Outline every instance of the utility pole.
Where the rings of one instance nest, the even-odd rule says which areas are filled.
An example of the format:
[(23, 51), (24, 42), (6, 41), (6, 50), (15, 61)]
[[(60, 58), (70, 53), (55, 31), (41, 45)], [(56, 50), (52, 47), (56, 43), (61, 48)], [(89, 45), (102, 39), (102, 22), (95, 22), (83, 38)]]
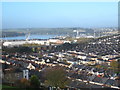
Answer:
[(95, 29), (94, 32), (94, 39), (96, 35), (95, 34)]
[(27, 28), (28, 33), (26, 35), (26, 40), (27, 42), (30, 36), (29, 28), (28, 30)]
[(76, 37), (80, 36), (79, 35), (79, 31), (77, 29), (77, 36)]

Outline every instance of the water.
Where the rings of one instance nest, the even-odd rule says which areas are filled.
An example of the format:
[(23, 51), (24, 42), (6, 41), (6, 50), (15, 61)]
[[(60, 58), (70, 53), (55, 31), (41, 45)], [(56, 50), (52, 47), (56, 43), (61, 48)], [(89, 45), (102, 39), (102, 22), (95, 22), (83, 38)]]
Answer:
[[(34, 35), (30, 35), (29, 39), (46, 39), (53, 38), (59, 35), (36, 35), (32, 34)], [(26, 38), (26, 36), (18, 36), (14, 37), (10, 37), (0, 38), (0, 39), (7, 40), (25, 40)]]

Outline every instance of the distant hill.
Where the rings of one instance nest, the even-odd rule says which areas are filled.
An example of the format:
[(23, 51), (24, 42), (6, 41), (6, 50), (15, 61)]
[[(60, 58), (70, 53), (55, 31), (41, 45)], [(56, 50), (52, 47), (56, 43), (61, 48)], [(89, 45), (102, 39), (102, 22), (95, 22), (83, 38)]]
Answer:
[(10, 37), (21, 36), (25, 35), (25, 33), (19, 32), (11, 32), (7, 31), (5, 32), (6, 31), (2, 32), (2, 35), (0, 37)]
[(42, 34), (40, 35), (45, 34), (43, 35), (47, 34), (51, 34), (49, 35), (54, 34), (60, 34), (58, 35), (66, 34), (64, 35), (68, 34), (66, 35), (70, 34), (68, 35), (74, 34), (73, 30), (84, 30), (86, 34), (87, 33), (92, 34), (93, 32), (93, 30), (92, 29), (84, 28), (28, 28), (30, 29), (25, 28), (21, 28), (19, 29), (5, 29), (2, 31), (9, 32), (20, 32), (24, 33), (29, 32), (32, 34)]

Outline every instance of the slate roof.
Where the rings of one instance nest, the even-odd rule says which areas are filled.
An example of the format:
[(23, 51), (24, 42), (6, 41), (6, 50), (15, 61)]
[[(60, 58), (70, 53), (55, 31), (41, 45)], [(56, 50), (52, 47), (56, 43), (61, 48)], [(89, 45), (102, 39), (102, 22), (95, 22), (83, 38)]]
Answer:
[(117, 84), (118, 86), (117, 81), (110, 79), (108, 79), (105, 84), (110, 85), (112, 85), (117, 86)]
[(88, 81), (92, 81), (96, 76), (97, 75), (91, 75), (93, 76), (88, 76)]
[(97, 76), (92, 80), (93, 82), (102, 83), (102, 81), (101, 77), (97, 77)]

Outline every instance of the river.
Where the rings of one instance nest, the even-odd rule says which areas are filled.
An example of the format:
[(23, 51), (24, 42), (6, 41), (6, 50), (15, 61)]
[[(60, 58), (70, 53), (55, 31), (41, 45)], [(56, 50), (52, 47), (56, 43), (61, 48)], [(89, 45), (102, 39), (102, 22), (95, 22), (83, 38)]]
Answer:
[[(59, 35), (37, 35), (33, 34), (29, 36), (29, 39), (46, 39), (53, 38)], [(26, 36), (18, 36), (14, 37), (10, 37), (0, 38), (0, 39), (7, 40), (25, 40), (26, 38)]]

